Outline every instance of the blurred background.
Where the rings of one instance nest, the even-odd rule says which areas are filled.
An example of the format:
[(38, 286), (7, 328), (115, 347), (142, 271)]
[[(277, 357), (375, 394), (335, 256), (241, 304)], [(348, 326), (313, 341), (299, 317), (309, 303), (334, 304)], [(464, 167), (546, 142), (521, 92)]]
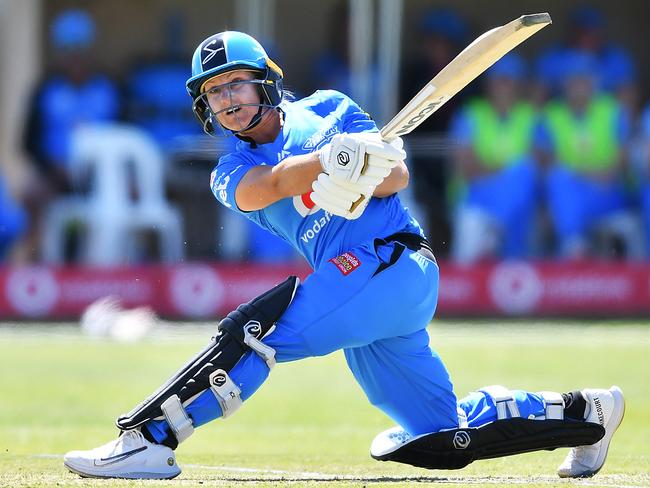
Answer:
[(301, 98), (318, 89), (337, 89), (351, 96), (382, 125), (477, 35), (526, 13), (549, 11), (554, 23), (513, 51), (406, 138), (412, 185), (400, 196), (423, 226), (441, 263), (440, 316), (650, 316), (650, 72), (645, 35), (645, 2), (506, 1), (344, 0), (301, 1), (297, 0), (111, 0), (0, 0), (0, 318), (78, 318), (88, 305), (111, 296), (127, 307), (145, 306), (169, 318), (211, 318), (227, 311), (294, 272), (305, 277), (310, 271), (289, 247), (218, 204), (210, 192), (209, 176), (220, 155), (232, 148), (233, 139), (207, 137), (195, 121), (185, 89), (193, 49), (208, 35), (227, 29), (244, 31), (258, 38), (285, 72), (285, 87)]

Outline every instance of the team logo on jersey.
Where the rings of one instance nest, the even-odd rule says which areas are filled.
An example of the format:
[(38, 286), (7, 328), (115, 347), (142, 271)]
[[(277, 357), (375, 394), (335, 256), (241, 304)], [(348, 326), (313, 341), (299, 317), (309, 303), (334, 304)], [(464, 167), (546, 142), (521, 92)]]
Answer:
[(227, 200), (227, 191), (228, 185), (230, 181), (230, 175), (222, 175), (218, 177), (216, 168), (211, 174), (210, 181), (210, 186), (214, 194), (226, 207), (230, 208), (231, 204)]
[(321, 147), (330, 140), (333, 136), (339, 132), (338, 126), (332, 126), (325, 129), (323, 129), (315, 133), (307, 139), (307, 141), (303, 144), (302, 149), (308, 151), (313, 151)]
[(293, 204), (297, 212), (303, 217), (310, 215), (316, 212), (320, 209), (311, 199), (311, 191), (302, 195), (294, 196), (293, 199)]
[(329, 262), (333, 263), (339, 270), (344, 276), (347, 276), (361, 265), (360, 261), (355, 255), (350, 252), (345, 252), (345, 253), (329, 260)]

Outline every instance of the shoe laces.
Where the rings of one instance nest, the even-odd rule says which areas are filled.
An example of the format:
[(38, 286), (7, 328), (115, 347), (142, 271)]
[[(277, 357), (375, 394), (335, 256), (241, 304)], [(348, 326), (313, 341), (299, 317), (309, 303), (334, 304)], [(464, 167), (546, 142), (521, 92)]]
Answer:
[(142, 433), (138, 428), (133, 430), (129, 430), (122, 433), (120, 437), (122, 442), (125, 447), (139, 447), (145, 444), (145, 439)]

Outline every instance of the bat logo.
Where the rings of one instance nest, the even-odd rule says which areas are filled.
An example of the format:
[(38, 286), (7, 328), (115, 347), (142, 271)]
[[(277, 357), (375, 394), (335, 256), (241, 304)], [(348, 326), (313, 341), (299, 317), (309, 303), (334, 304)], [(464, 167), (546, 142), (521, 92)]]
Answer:
[(407, 121), (407, 123), (395, 134), (399, 135), (403, 135), (411, 131), (410, 130), (418, 125), (432, 113), (440, 107), (447, 99), (444, 97), (440, 97), (430, 103), (420, 110), (417, 114)]

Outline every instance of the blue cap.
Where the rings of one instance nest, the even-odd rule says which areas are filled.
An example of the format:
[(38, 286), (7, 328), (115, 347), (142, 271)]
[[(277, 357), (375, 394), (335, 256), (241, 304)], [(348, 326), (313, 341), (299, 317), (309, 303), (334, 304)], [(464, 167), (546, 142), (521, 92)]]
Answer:
[(599, 78), (601, 76), (599, 63), (596, 57), (592, 54), (585, 51), (575, 50), (568, 50), (563, 57), (563, 77), (565, 81), (569, 78), (580, 76), (595, 78)]
[(527, 70), (525, 60), (520, 56), (513, 53), (508, 53), (500, 59), (488, 70), (486, 74), (489, 79), (492, 79), (500, 77), (504, 77), (519, 81), (523, 79), (526, 75)]
[(605, 66), (603, 76), (606, 89), (611, 89), (615, 90), (623, 86), (635, 83), (638, 77), (637, 68), (630, 57), (617, 56), (609, 59)]
[(456, 43), (463, 43), (466, 38), (468, 29), (465, 22), (458, 13), (451, 9), (445, 8), (441, 8), (432, 10), (425, 14), (421, 20), (420, 25), (421, 31), (426, 34), (433, 35), (438, 35), (446, 38)]
[(63, 12), (56, 16), (50, 27), (50, 35), (51, 41), (56, 48), (85, 48), (90, 46), (94, 43), (96, 30), (95, 24), (89, 14), (82, 10), (78, 9), (71, 9)]
[(602, 29), (605, 25), (605, 20), (603, 15), (600, 11), (593, 7), (588, 5), (584, 5), (574, 9), (570, 15), (571, 22), (574, 26), (585, 29)]

